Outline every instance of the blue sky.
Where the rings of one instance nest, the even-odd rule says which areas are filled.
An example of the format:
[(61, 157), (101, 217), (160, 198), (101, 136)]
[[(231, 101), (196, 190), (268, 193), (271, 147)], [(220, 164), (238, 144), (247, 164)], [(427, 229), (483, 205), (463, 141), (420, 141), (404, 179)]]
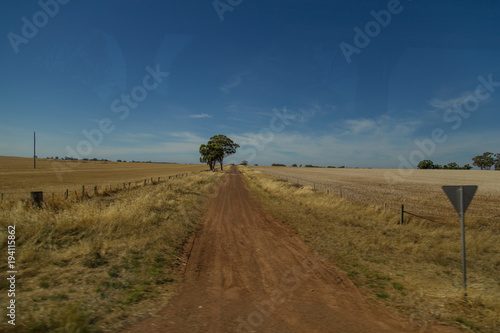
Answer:
[(37, 153), (39, 157), (60, 156), (195, 163), (199, 161), (198, 147), (213, 135), (224, 133), (242, 146), (228, 162), (303, 164), (385, 168), (411, 167), (424, 158), (440, 164), (451, 162), (472, 164), (471, 158), (486, 151), (500, 152), (499, 122), (500, 118), (500, 4), (496, 1), (309, 1), (283, 0), (253, 1), (246, 0), (160, 1), (98, 1), (60, 0), (22, 1), (7, 0), (0, 2), (0, 118), (0, 155), (32, 157), (32, 132), (37, 131)]

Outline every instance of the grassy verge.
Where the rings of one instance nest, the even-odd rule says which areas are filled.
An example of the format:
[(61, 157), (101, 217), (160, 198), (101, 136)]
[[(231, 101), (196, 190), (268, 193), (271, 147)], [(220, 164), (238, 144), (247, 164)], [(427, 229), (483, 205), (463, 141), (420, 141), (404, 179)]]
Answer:
[[(183, 246), (190, 234), (200, 226), (201, 215), (207, 206), (209, 197), (221, 179), (222, 173), (203, 172), (198, 174), (156, 185), (121, 192), (109, 197), (92, 199), (80, 203), (52, 202), (44, 209), (35, 209), (26, 203), (20, 202), (0, 209), (0, 226), (4, 232), (0, 236), (2, 253), (7, 253), (7, 225), (16, 225), (16, 260), (18, 273), (16, 279), (16, 332), (73, 332), (116, 331), (125, 323), (154, 312), (164, 305), (175, 285), (182, 262)], [(7, 279), (1, 279), (0, 290), (2, 304), (7, 304)], [(0, 265), (0, 270), (7, 272), (7, 261), (5, 256)], [(2, 319), (0, 330), (14, 329)]]
[(433, 223), (411, 218), (404, 226), (399, 225), (399, 217), (384, 214), (379, 208), (357, 204), (341, 198), (281, 180), (251, 169), (240, 167), (250, 189), (270, 213), (280, 220), (307, 242), (310, 247), (334, 261), (368, 297), (398, 310), (412, 320), (422, 322), (442, 322), (476, 332), (497, 332), (500, 325), (500, 226), (477, 219), (468, 219), (467, 226), (468, 296), (462, 294), (461, 243), (459, 222)]

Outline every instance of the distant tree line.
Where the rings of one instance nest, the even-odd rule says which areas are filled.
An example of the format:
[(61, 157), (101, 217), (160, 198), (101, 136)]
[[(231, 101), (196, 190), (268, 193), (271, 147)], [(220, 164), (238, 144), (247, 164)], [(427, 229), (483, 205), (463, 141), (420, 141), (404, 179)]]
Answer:
[[(478, 167), (482, 170), (490, 170), (494, 166), (495, 170), (500, 170), (500, 154), (494, 154), (490, 152), (486, 152), (481, 155), (476, 156), (472, 158), (473, 165)], [(445, 165), (434, 164), (431, 160), (423, 160), (419, 162), (417, 167), (420, 169), (458, 169), (469, 170), (473, 168), (468, 163), (461, 167), (455, 162), (451, 162)]]
[[(325, 167), (312, 165), (310, 164), (308, 164), (303, 167), (316, 168), (323, 168)], [(286, 167), (286, 165), (284, 164), (277, 163), (273, 163), (272, 166), (279, 166)], [(333, 166), (329, 166), (325, 168), (344, 168), (346, 167), (344, 166), (338, 166), (340, 167)], [(302, 164), (299, 165), (299, 166), (296, 164), (292, 164), (291, 167), (302, 167)]]
[[(78, 158), (70, 157), (60, 157), (57, 156), (53, 157), (47, 157), (47, 159), (62, 160), (67, 160), (76, 161), (80, 160)], [(90, 159), (86, 158), (83, 158), (82, 161), (110, 161), (107, 159), (100, 159), (94, 158)]]
[[(65, 161), (79, 161), (80, 159), (72, 157), (60, 157), (56, 156), (54, 157), (47, 157), (46, 159), (58, 160)], [(108, 159), (104, 159), (90, 158), (92, 159), (86, 158), (82, 158), (81, 161), (93, 161), (110, 162), (110, 160)], [(136, 163), (161, 163), (174, 164), (176, 163), (164, 162), (154, 162), (150, 160), (148, 161), (139, 161), (133, 160), (129, 162)], [(125, 163), (128, 161), (119, 159), (115, 162), (120, 162)]]

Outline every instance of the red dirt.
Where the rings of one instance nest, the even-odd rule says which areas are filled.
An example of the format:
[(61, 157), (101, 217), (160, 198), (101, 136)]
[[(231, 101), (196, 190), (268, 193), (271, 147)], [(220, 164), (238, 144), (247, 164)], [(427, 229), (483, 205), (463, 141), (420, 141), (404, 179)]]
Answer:
[(245, 187), (242, 179), (234, 166), (220, 188), (206, 216), (203, 229), (196, 235), (183, 280), (176, 296), (156, 315), (135, 324), (124, 332), (327, 332), (461, 332), (456, 329), (444, 326), (418, 327), (396, 313), (365, 299), (348, 278), (325, 260), (311, 252), (303, 242), (289, 230), (266, 213)]

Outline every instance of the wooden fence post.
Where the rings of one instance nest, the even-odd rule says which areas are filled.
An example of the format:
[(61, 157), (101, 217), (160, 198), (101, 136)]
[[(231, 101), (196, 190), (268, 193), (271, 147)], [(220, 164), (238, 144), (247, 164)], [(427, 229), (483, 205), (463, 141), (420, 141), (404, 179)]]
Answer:
[(146, 178), (144, 181), (144, 186), (146, 186), (147, 182)]
[(84, 199), (85, 191), (85, 187), (83, 184), (82, 186), (82, 202)]
[(69, 195), (69, 191), (67, 188), (65, 194), (65, 199), (68, 199)]
[(3, 199), (4, 195), (2, 192), (0, 198), (0, 203), (3, 203)]
[(40, 208), (43, 202), (43, 191), (34, 191), (29, 195), (31, 195), (31, 199), (32, 205), (36, 206)]
[(400, 225), (403, 225), (404, 223), (404, 204), (402, 204), (401, 209), (401, 214)]
[(97, 185), (95, 185), (94, 188), (94, 196), (97, 196), (98, 195), (97, 190), (98, 192)]

